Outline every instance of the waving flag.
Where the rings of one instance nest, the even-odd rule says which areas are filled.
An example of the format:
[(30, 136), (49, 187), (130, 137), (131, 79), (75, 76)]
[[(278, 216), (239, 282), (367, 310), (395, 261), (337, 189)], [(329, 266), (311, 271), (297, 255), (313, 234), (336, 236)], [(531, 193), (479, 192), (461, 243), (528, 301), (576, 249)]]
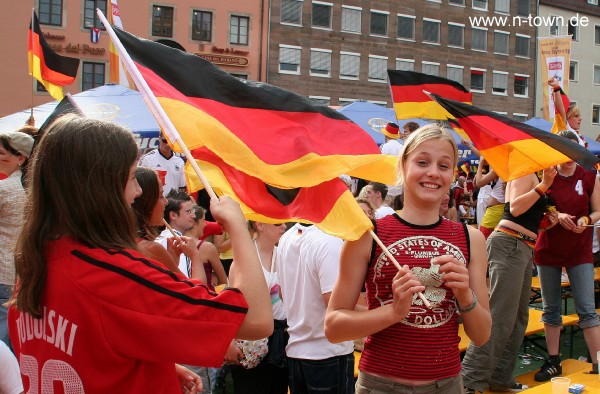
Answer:
[[(205, 147), (217, 154), (228, 164), (271, 185), (283, 188), (314, 186), (345, 173), (357, 177), (390, 184), (395, 182), (395, 167), (397, 158), (381, 154), (376, 144), (365, 131), (338, 112), (326, 106), (317, 105), (306, 98), (272, 85), (242, 80), (232, 76), (202, 58), (150, 41), (138, 38), (113, 26), (118, 38), (190, 150)], [(181, 150), (177, 143), (174, 150)]]
[(459, 83), (455, 81), (441, 77), (410, 71), (388, 70), (388, 74), (392, 97), (397, 119), (421, 118), (443, 120), (447, 120), (449, 114), (422, 91), (424, 90), (436, 94), (442, 97), (470, 104), (472, 101), (472, 94), (463, 86)]
[(62, 100), (63, 96), (62, 86), (71, 84), (75, 81), (77, 74), (80, 60), (76, 58), (67, 57), (56, 54), (47, 43), (41, 31), (37, 15), (33, 12), (28, 35), (28, 49), (29, 73), (39, 81), (46, 89), (51, 96), (57, 100)]
[(600, 160), (591, 152), (578, 144), (567, 139), (544, 131), (486, 110), (431, 94), (434, 99), (457, 120), (472, 142), (499, 176), (506, 181), (512, 180), (548, 167), (567, 162), (572, 160), (587, 168), (592, 169)]
[[(280, 189), (266, 184), (259, 179), (248, 175), (223, 162), (218, 156), (204, 148), (196, 149), (197, 162), (213, 188), (218, 195), (227, 195), (238, 201), (247, 219), (270, 223), (295, 222), (312, 223), (324, 231), (334, 236), (349, 240), (356, 240), (368, 230), (373, 228), (372, 224), (357, 203), (345, 184), (338, 177), (315, 186), (290, 189)], [(186, 171), (188, 188), (193, 192), (201, 189), (202, 185), (190, 165), (186, 165)]]

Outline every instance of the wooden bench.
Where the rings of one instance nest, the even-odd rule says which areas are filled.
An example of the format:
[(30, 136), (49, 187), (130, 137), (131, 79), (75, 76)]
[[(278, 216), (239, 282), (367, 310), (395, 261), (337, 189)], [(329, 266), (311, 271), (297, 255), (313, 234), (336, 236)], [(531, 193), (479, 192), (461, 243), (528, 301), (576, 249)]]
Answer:
[[(584, 367), (578, 370), (565, 370), (565, 362), (569, 360), (563, 360), (563, 374), (560, 376), (571, 378), (571, 384), (580, 383), (585, 385), (584, 393), (596, 393), (600, 392), (600, 381), (597, 374), (590, 374), (591, 364), (587, 363), (583, 363), (576, 360), (571, 360), (584, 364)], [(538, 393), (543, 394), (547, 394), (552, 392), (552, 385), (550, 381), (546, 382), (537, 382), (533, 381), (534, 386), (530, 386), (530, 388), (522, 392), (534, 394)], [(580, 364), (575, 364), (573, 368), (580, 368)]]

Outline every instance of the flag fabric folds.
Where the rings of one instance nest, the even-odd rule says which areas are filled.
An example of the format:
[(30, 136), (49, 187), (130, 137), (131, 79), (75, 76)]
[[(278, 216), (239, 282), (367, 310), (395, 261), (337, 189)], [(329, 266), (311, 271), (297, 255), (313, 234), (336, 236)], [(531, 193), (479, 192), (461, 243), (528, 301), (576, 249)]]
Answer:
[(46, 89), (51, 96), (57, 100), (62, 100), (63, 96), (62, 87), (73, 83), (76, 78), (80, 60), (76, 58), (67, 57), (56, 54), (47, 43), (42, 33), (37, 16), (34, 11), (32, 21), (30, 24), (28, 38), (28, 50), (29, 70), (30, 74), (38, 80)]
[[(196, 161), (218, 195), (227, 195), (238, 201), (246, 217), (251, 220), (269, 223), (278, 223), (292, 221), (314, 224), (329, 234), (348, 240), (357, 240), (368, 230), (374, 227), (357, 203), (345, 184), (338, 177), (315, 186), (292, 189), (279, 189), (268, 185), (259, 179), (248, 175), (225, 163), (218, 156), (204, 148), (197, 148), (194, 154)], [(202, 188), (202, 184), (189, 164), (186, 164), (186, 171), (188, 188), (193, 192)]]
[[(338, 112), (326, 106), (318, 105), (299, 95), (268, 84), (241, 80), (230, 75), (202, 58), (150, 41), (138, 38), (113, 26), (118, 38), (190, 150), (205, 147), (217, 154), (228, 164), (271, 185), (282, 188), (314, 186), (345, 173), (357, 177), (391, 184), (395, 182), (397, 158), (381, 154), (376, 144), (365, 131)], [(175, 151), (181, 151), (179, 144), (174, 144)]]
[(572, 160), (587, 168), (592, 169), (600, 160), (591, 152), (578, 144), (560, 136), (552, 134), (483, 109), (432, 94), (431, 96), (455, 118), (490, 165), (503, 180), (509, 181), (546, 168)]
[(422, 118), (428, 119), (447, 120), (449, 114), (422, 91), (424, 90), (438, 95), (442, 97), (471, 104), (472, 100), (472, 94), (463, 86), (459, 83), (455, 81), (441, 77), (410, 71), (388, 70), (388, 74), (391, 92), (397, 119)]

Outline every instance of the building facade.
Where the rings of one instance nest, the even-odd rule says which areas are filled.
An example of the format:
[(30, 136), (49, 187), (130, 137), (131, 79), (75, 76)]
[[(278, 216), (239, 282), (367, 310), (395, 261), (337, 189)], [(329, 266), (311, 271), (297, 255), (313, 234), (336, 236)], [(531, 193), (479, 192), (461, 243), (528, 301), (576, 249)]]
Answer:
[(533, 116), (536, 27), (526, 21), (537, 14), (537, 5), (535, 0), (414, 0), (410, 1), (324, 0), (273, 0), (271, 4), (268, 82), (297, 92), (324, 104), (343, 105), (358, 100), (364, 100), (391, 107), (392, 101), (387, 83), (387, 69), (412, 70), (456, 80), (472, 91), (474, 104), (522, 121)]
[[(267, 0), (230, 1), (208, 0), (203, 1), (185, 0), (151, 1), (145, 0), (120, 0), (118, 4), (120, 16), (125, 30), (141, 37), (156, 41), (160, 40), (168, 45), (183, 47), (187, 51), (203, 57), (236, 76), (261, 81), (266, 79), (266, 51), (268, 27), (265, 22), (268, 13)], [(34, 3), (42, 31), (49, 45), (59, 54), (81, 59), (77, 80), (74, 84), (65, 87), (64, 92), (77, 93), (109, 82), (109, 38), (95, 12), (97, 7), (106, 14), (109, 0), (36, 0)], [(31, 20), (31, 2), (14, 2), (10, 12), (0, 13), (0, 35), (3, 39), (0, 47), (4, 60), (3, 71), (0, 75), (0, 83), (8, 94), (0, 96), (0, 117), (53, 100), (28, 73), (27, 52), (27, 30)], [(94, 27), (100, 29), (98, 42), (92, 40)]]
[[(539, 37), (555, 37), (572, 35), (570, 58), (568, 93), (570, 100), (576, 103), (580, 110), (582, 118), (580, 132), (586, 136), (595, 139), (600, 138), (600, 8), (598, 0), (540, 0), (539, 13), (540, 17), (547, 22), (539, 28)], [(545, 81), (539, 81), (536, 96), (536, 116), (542, 116), (543, 106), (543, 90), (546, 86)], [(541, 62), (538, 62), (537, 73), (541, 76)]]

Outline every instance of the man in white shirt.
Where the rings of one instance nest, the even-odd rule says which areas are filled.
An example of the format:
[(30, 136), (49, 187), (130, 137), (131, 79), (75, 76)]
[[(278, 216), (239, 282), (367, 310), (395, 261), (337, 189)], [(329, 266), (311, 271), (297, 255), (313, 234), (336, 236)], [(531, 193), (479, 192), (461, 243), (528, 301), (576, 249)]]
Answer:
[(184, 162), (179, 156), (175, 155), (166, 138), (161, 134), (159, 138), (159, 147), (142, 156), (137, 165), (154, 169), (158, 174), (163, 184), (163, 195), (166, 196), (172, 190), (180, 191), (185, 190), (186, 184), (184, 169)]
[(403, 145), (398, 141), (399, 135), (399, 126), (395, 123), (390, 122), (386, 126), (382, 131), (385, 137), (385, 143), (380, 146), (382, 154), (386, 154), (391, 155), (398, 157), (401, 149)]
[(366, 187), (366, 197), (371, 203), (375, 209), (374, 218), (379, 219), (384, 217), (395, 213), (394, 209), (385, 204), (384, 203), (386, 197), (388, 192), (388, 187), (382, 183), (374, 182), (370, 182)]
[(346, 341), (335, 344), (329, 342), (324, 333), (324, 319), (329, 299), (338, 275), (340, 255), (343, 241), (325, 233), (316, 227), (295, 224), (280, 238), (276, 256), (282, 297), (287, 316), (289, 339), (286, 351), (288, 363), (289, 384), (292, 393), (323, 392), (346, 394), (354, 394), (354, 366), (353, 341)]

